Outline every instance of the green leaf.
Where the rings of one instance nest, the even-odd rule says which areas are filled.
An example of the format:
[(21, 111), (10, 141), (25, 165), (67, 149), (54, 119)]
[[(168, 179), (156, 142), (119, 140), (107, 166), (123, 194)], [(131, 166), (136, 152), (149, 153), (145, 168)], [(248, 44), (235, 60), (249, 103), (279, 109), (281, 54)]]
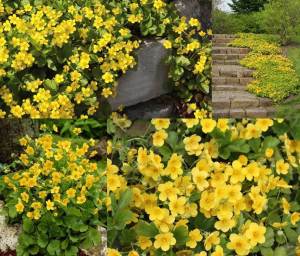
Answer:
[(118, 203), (118, 210), (126, 208), (130, 203), (132, 199), (133, 195), (132, 191), (129, 189), (125, 190), (125, 191), (121, 193), (121, 196)]
[(289, 227), (285, 227), (284, 230), (284, 232), (286, 236), (291, 244), (296, 244), (298, 240), (298, 236), (297, 232)]
[(189, 234), (188, 236), (188, 231), (187, 227), (183, 226), (178, 226), (178, 228), (177, 226), (173, 232), (174, 236), (176, 240), (176, 245), (183, 245), (187, 242), (188, 238)]
[(273, 252), (272, 248), (261, 248), (261, 252), (262, 256), (273, 256)]
[(65, 250), (65, 256), (77, 256), (78, 252), (78, 248), (74, 246), (71, 246), (70, 249), (69, 248), (66, 252)]
[(265, 238), (265, 243), (261, 245), (264, 247), (271, 247), (273, 245), (274, 241), (274, 233), (273, 229), (268, 227), (266, 231)]
[(277, 138), (272, 136), (269, 136), (265, 138), (262, 144), (262, 152), (266, 152), (264, 151), (268, 148), (274, 148), (278, 145), (279, 145), (280, 142), (278, 138), (277, 140)]
[(39, 247), (35, 245), (28, 250), (28, 251), (30, 254), (31, 255), (37, 255), (39, 252)]
[(44, 85), (47, 86), (45, 87), (53, 91), (57, 91), (58, 87), (56, 82), (53, 80), (48, 79), (44, 81)]
[(252, 139), (248, 141), (248, 143), (251, 149), (256, 153), (258, 152), (260, 148), (261, 140), (258, 138), (254, 139)]
[(94, 247), (95, 246), (96, 246), (100, 244), (101, 239), (100, 232), (95, 228), (90, 227), (89, 229), (88, 236), (91, 241), (92, 241)]
[(274, 256), (287, 256), (287, 253), (285, 248), (281, 246), (282, 247), (277, 247), (274, 252)]
[(54, 240), (50, 241), (50, 242), (47, 247), (47, 252), (51, 255), (59, 255), (60, 249), (60, 241), (58, 240)]
[(173, 131), (172, 131), (168, 133), (168, 138), (166, 140), (169, 145), (170, 145), (173, 150), (175, 149), (178, 143), (178, 137), (177, 132)]
[(180, 57), (176, 57), (176, 63), (181, 66), (186, 67), (190, 65), (191, 63), (189, 59), (187, 57), (183, 56), (178, 56)]
[(28, 233), (32, 233), (34, 230), (34, 225), (33, 221), (26, 217), (23, 219), (23, 223), (22, 227), (24, 231)]
[(47, 244), (48, 246), (48, 240), (49, 242), (47, 234), (43, 233), (38, 233), (37, 238), (37, 244), (42, 248), (46, 248)]
[(138, 236), (143, 236), (151, 238), (155, 237), (159, 232), (159, 231), (156, 227), (154, 223), (152, 223), (150, 224), (144, 221), (139, 221), (137, 225), (135, 226), (135, 230)]
[(133, 214), (130, 210), (126, 209), (121, 209), (123, 210), (118, 210), (114, 216), (113, 217), (115, 226), (118, 230), (122, 230), (125, 226), (127, 222), (128, 222), (132, 219), (133, 215)]

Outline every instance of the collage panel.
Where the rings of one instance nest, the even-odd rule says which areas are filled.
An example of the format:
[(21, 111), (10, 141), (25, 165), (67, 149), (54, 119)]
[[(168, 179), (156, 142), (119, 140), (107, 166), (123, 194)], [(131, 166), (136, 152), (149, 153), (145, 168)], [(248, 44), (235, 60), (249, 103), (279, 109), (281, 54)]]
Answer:
[(52, 255), (61, 256), (106, 256), (106, 208), (104, 204), (106, 197), (106, 178), (105, 174), (106, 160), (106, 143), (102, 141), (106, 133), (106, 121), (86, 120), (46, 120), (11, 119), (7, 120), (0, 120), (0, 144), (1, 148), (0, 155), (0, 256), (27, 256), (31, 255), (48, 256)]
[(212, 101), (214, 117), (219, 118), (225, 117), (235, 118), (280, 117), (295, 116), (299, 119), (300, 93), (300, 65), (299, 61), (300, 51), (300, 20), (299, 16), (300, 0), (263, 0), (259, 1), (249, 0), (215, 0), (212, 14), (214, 35), (213, 44), (213, 64), (212, 71), (213, 89)]
[(110, 122), (108, 130), (112, 137), (108, 144), (107, 182), (108, 192), (107, 208), (108, 212), (108, 256), (169, 255), (179, 256), (268, 255), (300, 255), (300, 206), (299, 202), (300, 160), (300, 130), (298, 125), (291, 121), (280, 119), (206, 119), (167, 119), (137, 120), (124, 127), (124, 122)]

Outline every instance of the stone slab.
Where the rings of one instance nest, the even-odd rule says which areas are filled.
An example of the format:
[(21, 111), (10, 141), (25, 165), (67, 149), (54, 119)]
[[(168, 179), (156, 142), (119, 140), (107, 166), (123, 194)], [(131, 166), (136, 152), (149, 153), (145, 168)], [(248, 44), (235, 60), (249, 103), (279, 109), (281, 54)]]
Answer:
[(119, 106), (132, 106), (158, 97), (173, 91), (168, 85), (169, 80), (168, 77), (168, 65), (164, 63), (168, 52), (159, 41), (145, 41), (139, 50), (137, 50), (137, 60), (138, 62), (136, 70), (130, 70), (119, 79), (116, 98), (110, 98), (109, 101), (114, 112)]

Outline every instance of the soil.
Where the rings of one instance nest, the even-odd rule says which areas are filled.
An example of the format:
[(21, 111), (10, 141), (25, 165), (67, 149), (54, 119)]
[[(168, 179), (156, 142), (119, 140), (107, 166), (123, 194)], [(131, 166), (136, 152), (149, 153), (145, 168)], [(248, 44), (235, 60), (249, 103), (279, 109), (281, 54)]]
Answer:
[[(16, 252), (14, 251), (9, 251), (5, 252), (0, 252), (0, 256), (16, 256)], [(78, 256), (87, 256), (84, 252), (80, 251), (78, 254)]]

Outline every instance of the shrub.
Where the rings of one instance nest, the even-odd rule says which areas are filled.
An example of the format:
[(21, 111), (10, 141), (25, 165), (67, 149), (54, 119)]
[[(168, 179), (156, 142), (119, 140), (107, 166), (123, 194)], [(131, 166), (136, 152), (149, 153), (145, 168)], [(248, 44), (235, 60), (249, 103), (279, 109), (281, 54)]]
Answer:
[(116, 255), (191, 255), (197, 256), (212, 255), (274, 255), (295, 255), (300, 248), (297, 240), (300, 234), (300, 212), (298, 184), (299, 180), (300, 127), (297, 123), (280, 120), (262, 119), (253, 120), (203, 119), (184, 119), (180, 120), (156, 119), (149, 122), (145, 121), (145, 134), (140, 136), (132, 136), (120, 131), (114, 135), (108, 151), (112, 155), (107, 165), (107, 180), (109, 196), (107, 205), (109, 210), (108, 227), (109, 256)]
[(278, 37), (268, 35), (240, 34), (238, 38), (231, 43), (232, 46), (241, 47), (247, 47), (251, 49), (251, 53), (241, 60), (241, 64), (247, 67), (255, 70), (253, 75), (255, 79), (248, 86), (249, 91), (259, 96), (271, 98), (275, 102), (279, 102), (291, 95), (299, 92), (300, 86), (299, 78), (295, 70), (292, 62), (288, 58), (284, 57), (278, 43), (275, 43)]
[(0, 193), (5, 201), (4, 209), (8, 216), (9, 223), (21, 223), (22, 227), (18, 242), (17, 255), (23, 256), (28, 255), (64, 255), (77, 256), (78, 248), (88, 249), (100, 243), (100, 235), (97, 229), (100, 225), (101, 213), (103, 207), (101, 203), (105, 194), (103, 190), (105, 182), (102, 172), (103, 168), (103, 162), (94, 162), (88, 159), (97, 152), (89, 152), (89, 146), (95, 142), (91, 140), (87, 143), (79, 143), (74, 140), (64, 139), (48, 134), (44, 134), (34, 140), (27, 137), (20, 139), (20, 143), (24, 148), (24, 152), (20, 155), (18, 163), (22, 165), (17, 171), (0, 177)]
[(202, 30), (199, 22), (188, 23), (186, 19), (180, 19), (174, 5), (161, 0), (151, 1), (138, 1), (134, 0), (110, 1), (97, 0), (81, 1), (50, 1), (46, 0), (30, 1), (0, 1), (0, 117), (21, 117), (62, 119), (68, 119), (76, 117), (86, 118), (90, 116), (96, 117), (107, 114), (107, 98), (116, 95), (116, 89), (118, 78), (128, 70), (134, 68), (137, 63), (134, 54), (135, 50), (140, 46), (140, 39), (146, 37), (168, 38), (172, 43), (167, 45), (170, 49), (171, 67), (170, 76), (175, 88), (179, 88), (181, 92), (190, 91), (189, 95), (184, 95), (186, 101), (190, 101), (190, 96), (196, 91), (207, 94), (210, 89), (210, 55), (209, 36)]
[(300, 1), (298, 0), (273, 0), (265, 5), (265, 9), (262, 13), (262, 22), (263, 26), (267, 33), (276, 34), (280, 35), (281, 43), (285, 45), (289, 43), (293, 37), (300, 32), (300, 15), (299, 17)]
[(260, 13), (240, 14), (227, 13), (219, 10), (215, 10), (213, 14), (213, 29), (214, 33), (219, 34), (217, 33), (224, 34), (249, 33), (263, 33), (264, 31), (262, 28), (260, 19), (261, 21)]

